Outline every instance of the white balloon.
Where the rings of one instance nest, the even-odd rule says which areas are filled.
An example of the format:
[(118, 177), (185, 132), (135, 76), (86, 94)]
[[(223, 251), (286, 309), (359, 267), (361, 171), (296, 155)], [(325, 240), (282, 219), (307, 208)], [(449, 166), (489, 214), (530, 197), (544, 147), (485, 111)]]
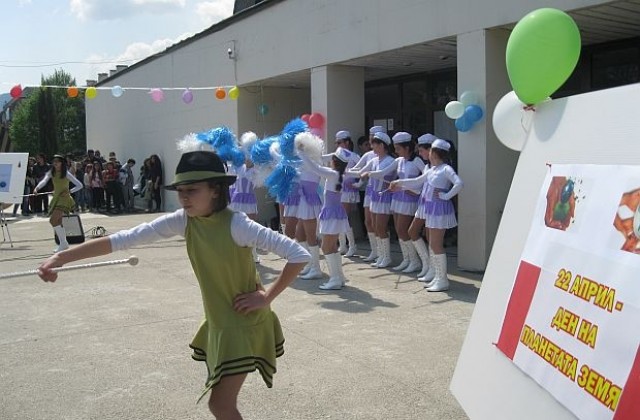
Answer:
[(454, 119), (460, 118), (464, 113), (465, 109), (465, 105), (458, 101), (450, 101), (445, 107), (445, 113), (449, 118)]
[(522, 150), (529, 134), (535, 112), (532, 110), (525, 110), (526, 105), (519, 100), (514, 91), (511, 91), (500, 99), (494, 110), (492, 121), (494, 131), (498, 139), (507, 147), (518, 152)]
[(460, 95), (459, 100), (465, 107), (471, 105), (478, 104), (479, 102), (478, 95), (471, 91), (465, 91)]

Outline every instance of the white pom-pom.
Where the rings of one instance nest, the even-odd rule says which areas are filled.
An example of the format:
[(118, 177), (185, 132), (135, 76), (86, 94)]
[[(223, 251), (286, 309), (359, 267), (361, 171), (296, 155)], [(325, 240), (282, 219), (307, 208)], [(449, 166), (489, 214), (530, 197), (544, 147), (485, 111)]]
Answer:
[(270, 145), (269, 150), (271, 156), (272, 156), (273, 160), (273, 164), (274, 166), (278, 164), (282, 159), (282, 155), (280, 152), (280, 147), (279, 143), (275, 142)]
[(296, 135), (294, 142), (296, 151), (302, 151), (308, 157), (312, 159), (317, 161), (321, 161), (323, 152), (324, 144), (323, 140), (309, 132), (304, 132)]
[(252, 147), (256, 143), (258, 139), (257, 135), (253, 132), (250, 131), (243, 134), (240, 139), (240, 145), (245, 154), (245, 155), (249, 155)]
[(253, 165), (254, 175), (252, 181), (255, 187), (261, 187), (265, 185), (266, 180), (273, 170), (273, 168), (267, 165)]
[(190, 152), (195, 151), (213, 150), (213, 147), (209, 144), (205, 142), (199, 141), (194, 133), (190, 133), (185, 136), (177, 142), (177, 149), (182, 153)]

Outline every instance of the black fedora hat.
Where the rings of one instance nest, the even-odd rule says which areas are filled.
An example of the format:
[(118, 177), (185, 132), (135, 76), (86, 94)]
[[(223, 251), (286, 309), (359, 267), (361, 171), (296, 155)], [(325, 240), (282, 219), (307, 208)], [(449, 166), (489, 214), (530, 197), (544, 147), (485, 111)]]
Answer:
[(177, 166), (173, 183), (165, 186), (166, 190), (175, 190), (177, 186), (212, 180), (217, 180), (230, 185), (235, 182), (236, 176), (227, 174), (224, 163), (218, 155), (211, 151), (194, 151), (183, 154)]

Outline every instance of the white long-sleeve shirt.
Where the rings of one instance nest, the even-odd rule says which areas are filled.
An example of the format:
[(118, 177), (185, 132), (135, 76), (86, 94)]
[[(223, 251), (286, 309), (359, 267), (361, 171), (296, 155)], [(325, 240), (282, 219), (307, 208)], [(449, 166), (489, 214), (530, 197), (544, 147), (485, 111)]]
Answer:
[(325, 190), (332, 191), (337, 191), (336, 187), (338, 183), (339, 177), (339, 173), (335, 170), (318, 164), (302, 153), (300, 153), (299, 156), (303, 161), (307, 170), (311, 172), (320, 177), (325, 179)]
[[(68, 171), (67, 170), (66, 175), (67, 179), (74, 184), (74, 187), (69, 191), (71, 194), (81, 190), (83, 188), (83, 184)], [(39, 182), (35, 189), (40, 190), (45, 187), (48, 182), (52, 177), (52, 170), (48, 170), (43, 179)]]
[[(402, 189), (413, 189), (424, 186), (422, 193), (424, 194), (429, 186), (445, 192), (440, 192), (439, 198), (447, 201), (460, 192), (463, 186), (463, 182), (450, 165), (443, 163), (439, 165), (431, 167), (426, 167), (423, 174), (416, 178), (400, 180), (396, 181)], [(428, 200), (432, 200), (434, 197), (424, 197)]]
[[(368, 172), (370, 177), (376, 179), (383, 179), (386, 175), (396, 171), (399, 179), (415, 178), (419, 176), (423, 173), (425, 166), (424, 162), (417, 157), (410, 161), (402, 157), (398, 157), (391, 164), (380, 170)], [(420, 195), (421, 187), (417, 187), (415, 188), (406, 188), (406, 189)]]
[[(379, 171), (384, 169), (395, 161), (393, 157), (386, 155), (381, 159), (377, 155), (372, 159), (368, 161), (362, 168), (358, 170), (354, 169), (347, 171), (349, 175), (354, 175), (358, 177), (367, 172), (375, 171)], [(384, 182), (378, 181), (380, 180), (373, 179), (373, 190), (380, 193), (384, 188)]]
[[(234, 212), (231, 221), (231, 234), (234, 241), (240, 247), (253, 247), (272, 252), (292, 263), (302, 263), (310, 261), (310, 254), (296, 242), (250, 219), (244, 213)], [(113, 251), (123, 250), (136, 246), (175, 236), (185, 236), (188, 217), (182, 208), (170, 214), (164, 215), (150, 222), (141, 224), (129, 230), (123, 230), (109, 236), (111, 246)]]

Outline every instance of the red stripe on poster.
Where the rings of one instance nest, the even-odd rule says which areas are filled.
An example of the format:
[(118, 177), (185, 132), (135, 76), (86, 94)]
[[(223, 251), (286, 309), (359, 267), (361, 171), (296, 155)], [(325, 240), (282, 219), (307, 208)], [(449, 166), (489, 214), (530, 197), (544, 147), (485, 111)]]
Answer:
[(531, 304), (541, 271), (540, 267), (531, 264), (525, 261), (521, 261), (519, 266), (511, 296), (508, 305), (499, 339), (496, 345), (509, 359), (513, 360), (523, 326)]
[(617, 408), (614, 415), (613, 420), (637, 420), (640, 416), (640, 398), (638, 397), (640, 394), (640, 347), (637, 352), (633, 365), (624, 388)]

